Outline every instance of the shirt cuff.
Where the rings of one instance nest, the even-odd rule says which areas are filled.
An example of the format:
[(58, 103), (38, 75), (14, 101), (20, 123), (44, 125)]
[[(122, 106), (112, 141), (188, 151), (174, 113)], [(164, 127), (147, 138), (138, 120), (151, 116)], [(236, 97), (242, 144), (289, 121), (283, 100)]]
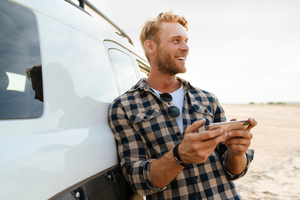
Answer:
[(222, 158), (222, 162), (223, 168), (227, 175), (227, 179), (232, 181), (235, 180), (236, 180), (244, 176), (247, 172), (249, 168), (251, 162), (252, 162), (254, 155), (254, 150), (252, 149), (248, 149), (246, 152), (247, 163), (245, 169), (242, 173), (235, 175), (237, 174), (233, 174), (227, 169), (226, 162), (228, 151), (228, 150), (223, 154)]
[(144, 178), (148, 187), (149, 187), (149, 189), (153, 191), (153, 193), (159, 192), (164, 190), (166, 189), (166, 185), (164, 188), (161, 188), (153, 186), (153, 185), (150, 178), (150, 166), (152, 162), (153, 160), (154, 162), (154, 159), (150, 159), (145, 165), (144, 170)]

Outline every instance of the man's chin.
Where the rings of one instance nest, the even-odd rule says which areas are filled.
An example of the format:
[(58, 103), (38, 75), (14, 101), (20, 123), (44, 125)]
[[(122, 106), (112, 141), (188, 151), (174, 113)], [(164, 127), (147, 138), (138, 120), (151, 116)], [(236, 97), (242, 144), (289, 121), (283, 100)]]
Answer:
[(187, 69), (185, 66), (182, 68), (182, 72), (179, 73), (186, 73)]
[(186, 70), (185, 63), (180, 63), (180, 65), (177, 63), (173, 63), (175, 62), (171, 63), (173, 64), (169, 63), (166, 65), (159, 65), (158, 70), (163, 73), (170, 76), (175, 76), (177, 74), (181, 74), (185, 73), (187, 69)]
[(185, 66), (183, 66), (179, 68), (176, 74), (182, 74), (186, 73), (187, 69)]

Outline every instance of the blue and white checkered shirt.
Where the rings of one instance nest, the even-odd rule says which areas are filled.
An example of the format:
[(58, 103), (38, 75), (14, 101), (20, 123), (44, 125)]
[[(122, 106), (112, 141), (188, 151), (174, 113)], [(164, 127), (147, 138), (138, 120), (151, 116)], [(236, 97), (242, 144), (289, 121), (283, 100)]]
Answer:
[[(200, 164), (193, 164), (183, 169), (171, 183), (164, 188), (157, 188), (152, 185), (149, 174), (150, 165), (153, 160), (159, 158), (174, 148), (176, 144), (181, 143), (183, 139), (175, 118), (169, 117), (166, 112), (168, 106), (158, 98), (143, 77), (139, 82), (123, 95), (114, 100), (109, 111), (109, 123), (117, 141), (121, 167), (126, 180), (133, 190), (140, 196), (147, 196), (147, 199), (207, 199), (211, 200), (222, 199), (241, 199), (236, 187), (232, 181), (245, 175), (255, 152), (249, 148), (246, 154), (248, 162), (245, 171), (238, 175), (234, 175), (229, 172), (226, 167), (227, 147), (220, 143), (204, 163)], [(226, 121), (224, 110), (215, 96), (210, 93), (192, 86), (185, 80), (178, 78), (183, 84), (185, 93), (182, 110), (184, 130), (194, 122), (202, 119), (206, 119), (206, 124), (197, 131), (199, 132), (204, 131), (210, 123)]]

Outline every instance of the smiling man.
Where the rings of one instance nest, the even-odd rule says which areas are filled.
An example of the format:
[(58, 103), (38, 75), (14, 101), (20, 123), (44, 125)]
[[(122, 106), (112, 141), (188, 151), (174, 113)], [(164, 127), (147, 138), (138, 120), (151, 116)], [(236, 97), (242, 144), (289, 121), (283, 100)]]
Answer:
[(256, 120), (249, 118), (250, 127), (246, 131), (238, 130), (229, 132), (219, 129), (207, 131), (207, 126), (213, 122), (222, 122), (226, 120), (224, 111), (218, 100), (213, 94), (197, 88), (193, 86), (188, 82), (176, 76), (179, 73), (184, 73), (186, 69), (185, 63), (189, 52), (187, 31), (188, 23), (184, 17), (170, 11), (159, 14), (156, 18), (151, 18), (145, 22), (141, 29), (140, 40), (146, 56), (151, 66), (150, 76), (146, 79), (142, 79), (128, 91), (113, 102), (109, 111), (109, 121), (111, 128), (118, 143), (118, 151), (124, 176), (134, 191), (141, 196), (147, 196), (147, 199), (241, 199), (236, 187), (232, 181), (245, 175), (253, 158), (254, 151), (248, 148), (251, 142), (252, 136), (250, 129), (256, 125)]

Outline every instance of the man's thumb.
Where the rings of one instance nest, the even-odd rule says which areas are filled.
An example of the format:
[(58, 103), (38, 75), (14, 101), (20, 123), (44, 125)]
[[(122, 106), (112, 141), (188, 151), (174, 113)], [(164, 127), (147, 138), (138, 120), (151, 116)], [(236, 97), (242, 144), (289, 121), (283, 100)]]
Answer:
[(204, 119), (203, 119), (199, 121), (195, 121), (192, 125), (187, 128), (185, 132), (186, 134), (189, 133), (194, 133), (201, 127), (205, 124), (206, 120)]

